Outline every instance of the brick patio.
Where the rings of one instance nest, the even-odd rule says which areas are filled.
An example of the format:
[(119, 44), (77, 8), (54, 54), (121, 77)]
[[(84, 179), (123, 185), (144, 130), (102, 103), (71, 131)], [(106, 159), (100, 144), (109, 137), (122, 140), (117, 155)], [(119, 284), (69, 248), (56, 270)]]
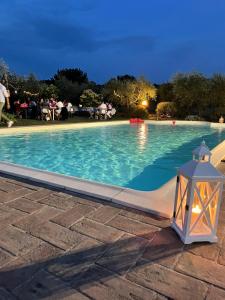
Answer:
[[(219, 244), (195, 244), (184, 247), (170, 227), (169, 220), (145, 213), (104, 202), (69, 194), (5, 177), (0, 177), (0, 299), (74, 299), (85, 300), (89, 299), (110, 300), (117, 299), (121, 300), (128, 299), (136, 300), (165, 299), (225, 299), (225, 200), (222, 206), (218, 232)], [(220, 169), (225, 172), (225, 164), (221, 164)]]

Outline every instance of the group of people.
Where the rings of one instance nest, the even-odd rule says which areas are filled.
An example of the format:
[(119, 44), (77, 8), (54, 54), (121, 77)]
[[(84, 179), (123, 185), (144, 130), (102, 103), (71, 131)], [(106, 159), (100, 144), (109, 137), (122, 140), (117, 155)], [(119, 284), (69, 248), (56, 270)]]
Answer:
[(50, 100), (45, 100), (41, 99), (40, 103), (41, 113), (42, 117), (41, 118), (47, 121), (52, 120), (56, 120), (54, 119), (61, 120), (59, 119), (64, 120), (68, 119), (70, 113), (71, 115), (73, 111), (73, 106), (70, 102), (66, 100), (62, 102), (61, 100), (57, 101), (53, 98), (48, 99)]
[(21, 102), (20, 100), (16, 100), (13, 104), (14, 104), (13, 111), (15, 115), (19, 118), (29, 118), (33, 119), (46, 120), (63, 119), (63, 120), (67, 119), (70, 112), (72, 108), (72, 104), (70, 102), (66, 101), (62, 102), (63, 101), (57, 101), (53, 98), (52, 98), (48, 100), (41, 99), (35, 100), (28, 98), (28, 99)]
[(13, 102), (11, 108), (9, 97), (10, 99), (10, 93), (4, 85), (0, 81), (0, 123), (2, 120), (6, 122), (8, 127), (12, 126), (14, 122), (8, 118), (7, 114), (3, 113), (3, 109), (4, 107), (14, 113), (16, 117), (21, 118), (27, 118), (45, 120), (47, 121), (53, 119), (58, 119), (66, 120), (71, 112), (73, 108), (72, 104), (68, 101), (56, 101), (53, 97), (49, 100), (40, 99), (36, 100), (28, 98), (27, 100), (21, 101), (19, 99)]
[(9, 128), (13, 125), (13, 121), (9, 119), (7, 115), (2, 112), (4, 106), (18, 118), (28, 118), (33, 119), (44, 120), (48, 121), (57, 119), (58, 120), (66, 120), (71, 115), (75, 113), (80, 114), (83, 112), (88, 112), (89, 118), (94, 119), (99, 119), (99, 120), (111, 118), (116, 112), (111, 103), (107, 103), (103, 102), (97, 107), (83, 107), (80, 104), (79, 107), (73, 106), (69, 101), (65, 101), (57, 100), (53, 98), (47, 99), (39, 99), (27, 98), (22, 101), (18, 99), (10, 104), (10, 99), (9, 101), (10, 94), (6, 87), (0, 82), (0, 123), (3, 119), (7, 124)]
[(111, 103), (107, 103), (103, 102), (96, 108), (92, 107), (87, 108), (88, 112), (89, 112), (90, 116), (91, 119), (95, 118), (96, 119), (103, 119), (112, 118), (112, 116), (116, 114), (116, 109), (114, 108), (113, 107)]

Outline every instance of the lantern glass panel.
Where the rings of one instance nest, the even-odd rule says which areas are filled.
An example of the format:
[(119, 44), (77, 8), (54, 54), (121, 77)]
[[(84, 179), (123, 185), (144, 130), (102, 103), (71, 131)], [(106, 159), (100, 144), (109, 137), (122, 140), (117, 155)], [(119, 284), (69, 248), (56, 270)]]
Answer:
[(184, 225), (184, 221), (186, 207), (187, 197), (188, 185), (188, 181), (184, 176), (180, 175), (180, 177), (177, 194), (177, 203), (176, 208), (175, 221), (181, 231), (183, 231)]
[(194, 198), (191, 210), (191, 218), (189, 230), (189, 235), (208, 235), (214, 230), (216, 218), (216, 214), (219, 196), (219, 190), (220, 184), (217, 182), (196, 182), (194, 189)]

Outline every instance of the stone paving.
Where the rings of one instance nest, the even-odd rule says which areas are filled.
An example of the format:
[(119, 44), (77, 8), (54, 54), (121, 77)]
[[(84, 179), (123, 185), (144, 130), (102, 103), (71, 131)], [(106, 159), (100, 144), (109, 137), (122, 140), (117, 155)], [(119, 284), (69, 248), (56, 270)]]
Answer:
[[(200, 243), (184, 246), (170, 227), (170, 223), (168, 219), (156, 217), (146, 213), (86, 197), (70, 194), (7, 177), (0, 177), (0, 299), (77, 299), (81, 300), (96, 299), (100, 300), (129, 299), (133, 300), (168, 299), (225, 299), (225, 200), (222, 205), (218, 231), (219, 240), (217, 244)], [(225, 174), (225, 164), (221, 164), (220, 168)]]

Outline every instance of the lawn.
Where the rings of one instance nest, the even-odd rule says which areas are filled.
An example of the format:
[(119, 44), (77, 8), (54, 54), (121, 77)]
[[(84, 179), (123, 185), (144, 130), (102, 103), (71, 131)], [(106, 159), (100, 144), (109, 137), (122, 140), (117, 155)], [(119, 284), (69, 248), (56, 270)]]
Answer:
[[(112, 119), (104, 120), (100, 120), (90, 119), (86, 117), (83, 117), (75, 116), (73, 117), (68, 119), (64, 121), (60, 121), (56, 120), (54, 121), (46, 121), (31, 119), (16, 119), (15, 123), (14, 123), (13, 127), (18, 126), (25, 126), (44, 125), (51, 125), (66, 124), (88, 122), (99, 122), (106, 121), (110, 122), (111, 121), (125, 120), (128, 118), (123, 118), (119, 116), (115, 117)], [(4, 123), (0, 123), (0, 127), (6, 127), (6, 124)]]

